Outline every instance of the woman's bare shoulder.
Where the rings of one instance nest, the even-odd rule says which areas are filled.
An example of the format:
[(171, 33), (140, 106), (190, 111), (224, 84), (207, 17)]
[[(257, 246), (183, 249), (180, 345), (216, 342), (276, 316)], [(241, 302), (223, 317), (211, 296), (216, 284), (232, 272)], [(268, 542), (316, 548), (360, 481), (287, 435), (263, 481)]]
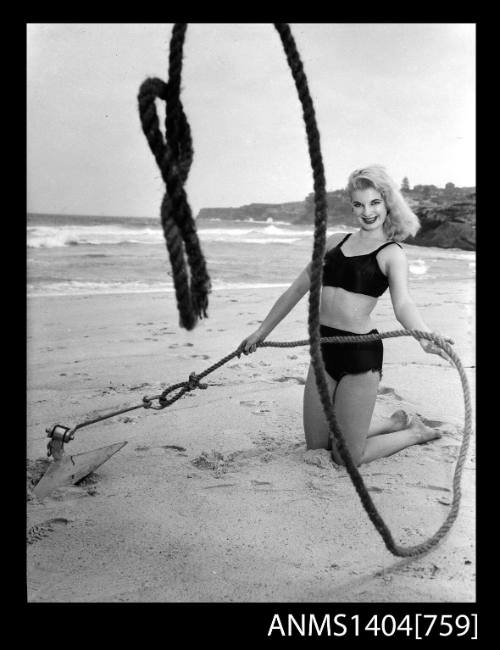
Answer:
[(380, 252), (381, 256), (389, 260), (406, 260), (406, 253), (402, 245), (398, 242), (392, 240), (390, 243), (395, 245), (388, 245), (383, 248)]
[[(406, 268), (408, 263), (406, 253), (401, 245), (390, 245), (383, 248), (377, 256), (377, 260), (382, 271), (386, 275), (390, 275), (391, 273), (397, 273)], [(399, 242), (393, 242), (397, 244)]]

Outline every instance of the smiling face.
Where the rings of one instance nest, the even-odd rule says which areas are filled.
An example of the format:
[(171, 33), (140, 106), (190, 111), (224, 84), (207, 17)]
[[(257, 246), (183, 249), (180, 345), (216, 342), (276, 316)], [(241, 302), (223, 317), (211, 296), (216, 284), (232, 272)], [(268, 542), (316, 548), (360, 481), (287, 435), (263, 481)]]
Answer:
[(354, 214), (363, 230), (368, 231), (375, 231), (382, 228), (384, 222), (387, 216), (387, 209), (382, 195), (373, 187), (366, 187), (368, 188), (354, 190), (351, 197), (351, 203)]

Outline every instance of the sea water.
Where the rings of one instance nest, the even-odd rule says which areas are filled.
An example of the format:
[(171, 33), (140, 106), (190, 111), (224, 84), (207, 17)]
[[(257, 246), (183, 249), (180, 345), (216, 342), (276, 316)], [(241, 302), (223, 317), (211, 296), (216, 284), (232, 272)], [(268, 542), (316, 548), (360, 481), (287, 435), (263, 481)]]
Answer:
[[(27, 297), (174, 291), (171, 266), (161, 225), (158, 218), (113, 217), (53, 215), (27, 215)], [(293, 225), (283, 221), (243, 221), (204, 220), (196, 223), (197, 231), (214, 291), (229, 289), (249, 289), (288, 286), (311, 260), (314, 232), (313, 226), (306, 224)], [(468, 294), (472, 302), (475, 276), (475, 252), (402, 244), (408, 257), (410, 286), (431, 288), (436, 281), (455, 281), (470, 289)], [(327, 236), (337, 232), (353, 232), (351, 223), (327, 228)]]

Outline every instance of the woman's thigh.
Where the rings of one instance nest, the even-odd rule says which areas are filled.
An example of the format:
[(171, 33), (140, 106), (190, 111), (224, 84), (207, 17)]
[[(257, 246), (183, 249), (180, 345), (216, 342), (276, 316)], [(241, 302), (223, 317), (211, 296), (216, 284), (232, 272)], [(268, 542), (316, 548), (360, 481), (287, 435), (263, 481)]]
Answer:
[[(310, 365), (304, 390), (303, 405), (303, 423), (307, 449), (316, 449), (320, 448), (327, 449), (331, 448), (329, 427), (325, 415), (316, 383), (314, 369), (311, 363)], [(326, 372), (326, 376), (329, 393), (332, 398), (336, 388), (336, 382)]]
[[(336, 420), (353, 460), (356, 465), (360, 463), (364, 453), (367, 436), (375, 405), (380, 377), (377, 371), (370, 371), (359, 374), (345, 375), (338, 383), (334, 398), (334, 411)], [(342, 462), (335, 445), (333, 445), (332, 453), (337, 462)]]

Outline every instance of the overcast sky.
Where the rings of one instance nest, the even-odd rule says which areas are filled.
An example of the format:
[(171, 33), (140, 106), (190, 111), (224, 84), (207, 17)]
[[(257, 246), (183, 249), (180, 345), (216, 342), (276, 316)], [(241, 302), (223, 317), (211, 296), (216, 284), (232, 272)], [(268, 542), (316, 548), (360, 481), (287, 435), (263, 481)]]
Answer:
[[(411, 184), (475, 186), (475, 24), (308, 23), (291, 26), (309, 83), (318, 122), (328, 190), (343, 188), (350, 171), (371, 163), (384, 164), (399, 184), (405, 175)], [(157, 216), (165, 187), (141, 129), (137, 105), (138, 86), (151, 75), (166, 80), (171, 24), (28, 24), (27, 29), (27, 145), (28, 211), (74, 214)], [(194, 158), (186, 188), (194, 215), (203, 207), (240, 206), (249, 203), (299, 201), (314, 190), (301, 106), (277, 31), (271, 23), (189, 23), (185, 40), (181, 98), (193, 133)], [(158, 101), (158, 110), (163, 123), (164, 103)]]

